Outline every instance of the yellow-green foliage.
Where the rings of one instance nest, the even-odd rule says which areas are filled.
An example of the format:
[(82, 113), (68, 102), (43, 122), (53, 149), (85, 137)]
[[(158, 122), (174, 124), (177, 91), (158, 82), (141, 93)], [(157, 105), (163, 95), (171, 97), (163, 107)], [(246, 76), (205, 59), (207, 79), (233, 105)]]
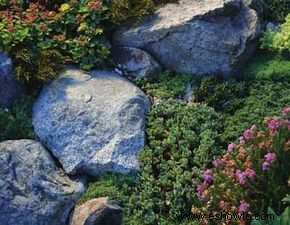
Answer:
[(35, 52), (30, 50), (26, 48), (19, 48), (21, 49), (12, 55), (15, 68), (15, 74), (17, 79), (25, 83), (30, 84), (44, 83), (50, 79), (55, 79), (63, 67), (63, 65), (66, 61), (66, 58), (61, 55), (57, 50), (43, 50)]
[(286, 21), (278, 31), (269, 31), (265, 32), (261, 40), (262, 40), (262, 45), (260, 46), (264, 49), (267, 49), (277, 51), (290, 51), (290, 14), (286, 17)]
[(130, 20), (138, 20), (151, 13), (155, 11), (159, 4), (160, 5), (166, 3), (172, 2), (176, 2), (179, 0), (114, 0), (113, 2), (112, 0), (111, 11), (111, 17), (113, 22), (116, 23), (121, 23)]

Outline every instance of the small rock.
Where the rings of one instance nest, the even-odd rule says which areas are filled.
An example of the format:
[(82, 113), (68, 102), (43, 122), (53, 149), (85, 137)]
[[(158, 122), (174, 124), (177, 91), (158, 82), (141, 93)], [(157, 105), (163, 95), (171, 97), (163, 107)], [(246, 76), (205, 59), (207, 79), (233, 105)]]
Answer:
[(149, 75), (155, 71), (156, 69), (160, 68), (159, 64), (147, 53), (144, 51), (140, 49), (129, 47), (114, 47), (116, 48), (112, 48), (112, 55), (114, 60), (117, 65), (117, 68), (121, 70), (125, 76), (134, 77), (145, 77)]
[(16, 98), (23, 93), (23, 89), (21, 84), (15, 79), (13, 72), (12, 60), (5, 54), (0, 52), (0, 107), (6, 108), (11, 106)]
[(0, 225), (64, 225), (68, 223), (70, 211), (73, 209), (75, 203), (80, 197), (85, 188), (84, 184), (82, 180), (72, 180), (58, 167), (50, 155), (41, 144), (31, 140), (20, 140), (16, 141), (7, 141), (0, 143)]
[(280, 29), (281, 28), (281, 24), (275, 24), (270, 22), (266, 24), (266, 30), (276, 31)]
[(89, 200), (86, 202), (80, 205), (75, 208), (71, 218), (70, 225), (121, 225), (122, 223), (122, 208), (116, 205), (112, 205), (108, 204), (108, 200), (107, 196), (102, 198), (97, 198)]

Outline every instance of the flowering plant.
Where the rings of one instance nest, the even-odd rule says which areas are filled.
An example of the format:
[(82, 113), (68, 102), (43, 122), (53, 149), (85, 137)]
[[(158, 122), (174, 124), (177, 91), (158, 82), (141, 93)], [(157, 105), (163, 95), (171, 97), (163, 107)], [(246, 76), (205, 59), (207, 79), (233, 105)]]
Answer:
[(213, 163), (214, 168), (205, 170), (203, 177), (203, 182), (196, 187), (199, 197), (205, 204), (201, 210), (205, 212), (211, 212), (216, 213), (223, 212), (235, 214), (240, 213), (265, 213), (269, 205), (278, 212), (283, 212), (283, 207), (280, 200), (289, 192), (289, 184), (286, 183), (290, 177), (290, 123), (289, 119), (290, 113), (290, 108), (287, 108), (282, 111), (282, 117), (265, 118), (263, 123), (260, 127), (253, 126), (245, 131), (239, 139), (237, 143), (230, 143), (226, 153), (220, 158), (214, 160)]
[(51, 11), (38, 3), (29, 3), (28, 8), (24, 8), (14, 0), (10, 0), (8, 5), (5, 10), (0, 11), (0, 51), (4, 51), (10, 53), (16, 50), (21, 46), (29, 47), (31, 49), (57, 49), (63, 54), (70, 57), (76, 63), (80, 63), (83, 69), (90, 69), (93, 67), (99, 67), (107, 62), (109, 54), (109, 46), (103, 34), (103, 27), (102, 23), (108, 18), (108, 9), (100, 0), (81, 0), (83, 1), (70, 0), (63, 4), (56, 10)]

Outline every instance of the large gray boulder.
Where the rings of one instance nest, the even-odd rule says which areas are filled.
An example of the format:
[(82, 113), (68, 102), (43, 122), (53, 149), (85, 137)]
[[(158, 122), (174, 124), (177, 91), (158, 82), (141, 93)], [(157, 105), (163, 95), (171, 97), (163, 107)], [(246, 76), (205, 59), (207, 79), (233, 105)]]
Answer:
[(21, 85), (15, 78), (13, 72), (12, 60), (5, 54), (0, 52), (0, 107), (1, 107), (5, 108), (11, 106), (14, 101), (23, 91), (23, 89)]
[(16, 141), (7, 141), (0, 143), (0, 225), (60, 225), (67, 224), (70, 212), (73, 208), (76, 201), (84, 190), (84, 183), (80, 180), (71, 180), (65, 174), (56, 164), (50, 155), (41, 144), (31, 140), (20, 140)]
[(113, 37), (113, 46), (123, 46), (140, 48), (146, 51), (159, 61), (165, 67), (179, 72), (183, 72), (197, 75), (214, 74), (228, 75), (239, 68), (245, 60), (247, 60), (256, 47), (256, 41), (261, 31), (260, 21), (257, 12), (249, 7), (247, 3), (242, 0), (180, 0), (180, 4), (168, 4), (158, 10), (154, 15), (132, 25), (122, 26), (118, 28)]
[(138, 170), (138, 162), (137, 157), (140, 150), (144, 147), (145, 141), (145, 116), (150, 106), (150, 102), (143, 92), (132, 83), (118, 75), (114, 73), (102, 71), (95, 71), (90, 74), (86, 74), (82, 71), (70, 69), (63, 73), (60, 79), (53, 82), (42, 90), (41, 94), (34, 107), (33, 120), (35, 131), (40, 140), (48, 147), (63, 166), (64, 170), (69, 174), (74, 174), (78, 173), (96, 176), (103, 172), (110, 171), (123, 173)]

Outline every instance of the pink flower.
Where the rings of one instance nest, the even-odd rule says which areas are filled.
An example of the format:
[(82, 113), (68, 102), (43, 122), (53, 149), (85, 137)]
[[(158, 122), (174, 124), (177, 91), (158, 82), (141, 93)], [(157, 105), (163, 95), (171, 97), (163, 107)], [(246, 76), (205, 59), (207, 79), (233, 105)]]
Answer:
[(255, 134), (255, 132), (252, 128), (250, 129), (246, 129), (248, 130), (244, 131), (243, 136), (246, 141), (249, 141), (253, 139)]
[(207, 185), (205, 183), (197, 185), (196, 189), (198, 193), (199, 198), (203, 201), (204, 201), (204, 202), (208, 200), (208, 199), (205, 193), (205, 189), (207, 188)]
[(277, 118), (272, 118), (267, 124), (268, 129), (272, 131), (276, 131), (279, 127), (279, 120), (278, 122)]
[(225, 158), (221, 158), (223, 159), (217, 159), (213, 161), (213, 165), (216, 167), (227, 164), (228, 160)]
[(245, 202), (241, 202), (241, 203), (239, 207), (239, 213), (243, 213), (247, 212), (250, 206), (249, 204)]
[(232, 143), (231, 142), (228, 146), (227, 152), (228, 151), (230, 153), (232, 153), (234, 149), (234, 144)]
[(245, 140), (243, 136), (239, 137), (239, 144), (243, 145), (244, 143), (245, 145)]
[(198, 184), (196, 188), (197, 192), (201, 193), (202, 192), (205, 190), (205, 185), (203, 184)]
[(245, 172), (247, 177), (251, 180), (253, 180), (256, 174), (254, 170), (248, 168), (248, 170), (247, 168)]
[(236, 177), (238, 181), (242, 186), (245, 182), (246, 173), (240, 170), (237, 170), (236, 173)]
[(203, 175), (204, 182), (207, 184), (211, 184), (213, 180), (212, 174), (212, 170), (209, 169), (205, 171)]
[(288, 107), (283, 110), (282, 111), (282, 116), (286, 117), (290, 112), (290, 107)]
[(265, 171), (269, 169), (267, 168), (271, 165), (267, 162), (265, 162), (262, 164), (262, 168), (264, 172)]
[(276, 154), (274, 153), (268, 153), (264, 156), (266, 160), (269, 164), (273, 164), (276, 160)]
[(281, 123), (282, 127), (287, 128), (289, 131), (290, 129), (290, 121), (288, 120), (282, 120)]

